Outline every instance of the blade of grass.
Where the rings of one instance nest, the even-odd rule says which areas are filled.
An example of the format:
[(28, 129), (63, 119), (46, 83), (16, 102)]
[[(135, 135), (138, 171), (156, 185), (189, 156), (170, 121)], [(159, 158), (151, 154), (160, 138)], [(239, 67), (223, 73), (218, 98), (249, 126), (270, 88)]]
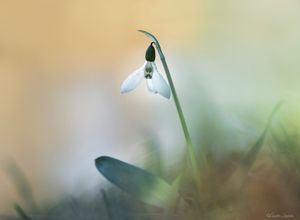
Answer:
[[(146, 35), (155, 45), (159, 54), (166, 75), (170, 86), (173, 97), (178, 114), (182, 128), (186, 141), (187, 152), (190, 164), (195, 178), (199, 183), (200, 185), (201, 180), (200, 173), (198, 167), (198, 162), (195, 155), (194, 149), (190, 135), (184, 116), (179, 100), (177, 94), (167, 63), (159, 42), (156, 37), (152, 34), (146, 31), (142, 30), (137, 30), (140, 32)], [(200, 154), (202, 160), (201, 161), (202, 171), (205, 171), (206, 164), (206, 158), (203, 152)]]
[(263, 144), (267, 133), (270, 128), (272, 120), (274, 116), (278, 111), (283, 104), (283, 101), (280, 101), (275, 107), (271, 113), (268, 119), (266, 126), (264, 130), (256, 142), (253, 146), (244, 157), (242, 163), (244, 167), (244, 169), (249, 170), (253, 164)]
[(26, 220), (31, 220), (31, 219), (26, 213), (20, 205), (16, 204), (15, 203), (14, 208), (17, 213), (21, 218), (21, 219)]
[[(257, 158), (257, 156), (261, 149), (265, 140), (267, 134), (270, 128), (273, 119), (275, 115), (283, 104), (283, 101), (280, 101), (274, 108), (271, 113), (267, 121), (265, 129), (263, 131), (256, 142), (255, 143), (251, 148), (244, 156), (240, 164), (227, 181), (226, 185), (227, 186), (223, 188), (226, 190), (231, 189), (235, 191), (239, 191), (241, 188), (244, 182), (247, 177), (249, 171)], [(231, 195), (229, 194), (235, 194), (230, 190), (225, 194)]]
[(37, 210), (37, 206), (34, 197), (31, 187), (28, 180), (26, 176), (22, 170), (14, 160), (10, 160), (4, 167), (5, 171), (12, 181), (18, 193), (24, 202), (30, 210), (30, 211), (34, 211), (33, 212)]

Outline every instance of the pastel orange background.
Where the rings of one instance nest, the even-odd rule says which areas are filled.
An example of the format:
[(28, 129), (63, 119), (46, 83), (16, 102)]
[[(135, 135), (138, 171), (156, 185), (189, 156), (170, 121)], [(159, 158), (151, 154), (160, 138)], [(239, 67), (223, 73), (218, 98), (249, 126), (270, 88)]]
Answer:
[[(136, 30), (143, 29), (155, 34), (160, 41), (167, 58), (189, 125), (195, 138), (197, 134), (194, 118), (207, 102), (216, 105), (229, 123), (228, 129), (239, 129), (254, 135), (236, 116), (236, 112), (254, 113), (264, 120), (276, 102), (282, 99), (286, 100), (291, 119), (296, 125), (299, 120), (299, 107), (300, 89), (299, 85), (300, 29), (300, 3), (296, 0), (263, 1), (233, 0), (226, 1), (208, 0), (195, 0), (181, 1), (175, 0), (157, 1), (134, 0), (128, 1), (65, 0), (25, 1), (0, 1), (0, 161), (3, 165), (9, 160), (16, 161), (28, 177), (38, 201), (55, 200), (61, 193), (90, 192), (102, 178), (95, 169), (93, 159), (101, 155), (110, 155), (142, 165), (145, 157), (143, 146), (148, 140), (157, 139), (164, 148), (165, 152), (174, 151), (174, 146), (180, 147), (184, 142), (173, 102), (148, 93), (143, 84), (135, 92), (125, 95), (120, 94), (120, 85), (124, 79), (144, 62), (144, 52), (150, 41)], [(12, 212), (12, 203), (19, 199), (12, 183), (5, 172), (0, 170), (0, 212)], [(158, 59), (159, 70), (163, 72)]]

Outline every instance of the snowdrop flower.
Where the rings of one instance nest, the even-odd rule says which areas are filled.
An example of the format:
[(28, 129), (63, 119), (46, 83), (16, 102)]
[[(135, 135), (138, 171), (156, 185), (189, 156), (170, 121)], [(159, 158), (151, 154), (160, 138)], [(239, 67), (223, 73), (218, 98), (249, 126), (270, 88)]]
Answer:
[(156, 94), (158, 93), (164, 97), (169, 99), (171, 94), (170, 92), (170, 88), (166, 81), (164, 79), (162, 75), (158, 72), (157, 67), (154, 61), (155, 61), (155, 49), (152, 44), (154, 43), (152, 42), (146, 51), (145, 58), (146, 59), (145, 63), (141, 67), (126, 78), (121, 87), (121, 93), (123, 94), (131, 91), (135, 89), (141, 82), (144, 77), (146, 80), (147, 86), (149, 91)]

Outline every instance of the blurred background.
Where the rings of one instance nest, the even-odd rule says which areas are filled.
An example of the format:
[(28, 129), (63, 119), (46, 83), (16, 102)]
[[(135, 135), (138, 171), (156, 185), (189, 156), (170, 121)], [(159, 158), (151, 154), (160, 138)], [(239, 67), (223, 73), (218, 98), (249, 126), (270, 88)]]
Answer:
[[(248, 143), (256, 139), (264, 127), (269, 114), (278, 101), (285, 100), (283, 115), (293, 129), (299, 129), (300, 115), (300, 65), (299, 61), (300, 53), (300, 2), (296, 0), (237, 0), (219, 1), (215, 0), (159, 1), (132, 0), (128, 1), (78, 0), (43, 1), (33, 0), (21, 1), (0, 1), (0, 161), (2, 168), (0, 172), (0, 213), (13, 213), (12, 204), (19, 199), (13, 182), (7, 170), (7, 164), (16, 163), (27, 177), (33, 189), (37, 202), (54, 201), (63, 193), (73, 195), (91, 192), (103, 179), (95, 168), (94, 159), (101, 155), (109, 155), (142, 166), (146, 156), (144, 145), (155, 140), (161, 146), (166, 163), (173, 165), (184, 148), (184, 140), (173, 101), (148, 93), (144, 83), (131, 93), (120, 95), (120, 85), (128, 75), (143, 64), (145, 50), (151, 42), (136, 29), (144, 29), (157, 36), (164, 51), (194, 142), (205, 139), (203, 132), (208, 129), (216, 134), (216, 142), (209, 143), (213, 147), (221, 147), (220, 154), (226, 149), (244, 149)], [(160, 61), (156, 60), (159, 70), (163, 73)]]

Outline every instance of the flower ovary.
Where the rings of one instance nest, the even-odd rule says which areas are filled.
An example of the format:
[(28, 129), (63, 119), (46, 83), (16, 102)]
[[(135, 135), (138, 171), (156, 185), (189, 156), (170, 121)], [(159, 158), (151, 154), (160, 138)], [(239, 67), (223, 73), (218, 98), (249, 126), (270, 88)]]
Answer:
[(153, 42), (152, 42), (149, 47), (148, 47), (146, 51), (145, 58), (146, 60), (151, 62), (155, 61), (155, 49), (153, 45), (152, 46)]

